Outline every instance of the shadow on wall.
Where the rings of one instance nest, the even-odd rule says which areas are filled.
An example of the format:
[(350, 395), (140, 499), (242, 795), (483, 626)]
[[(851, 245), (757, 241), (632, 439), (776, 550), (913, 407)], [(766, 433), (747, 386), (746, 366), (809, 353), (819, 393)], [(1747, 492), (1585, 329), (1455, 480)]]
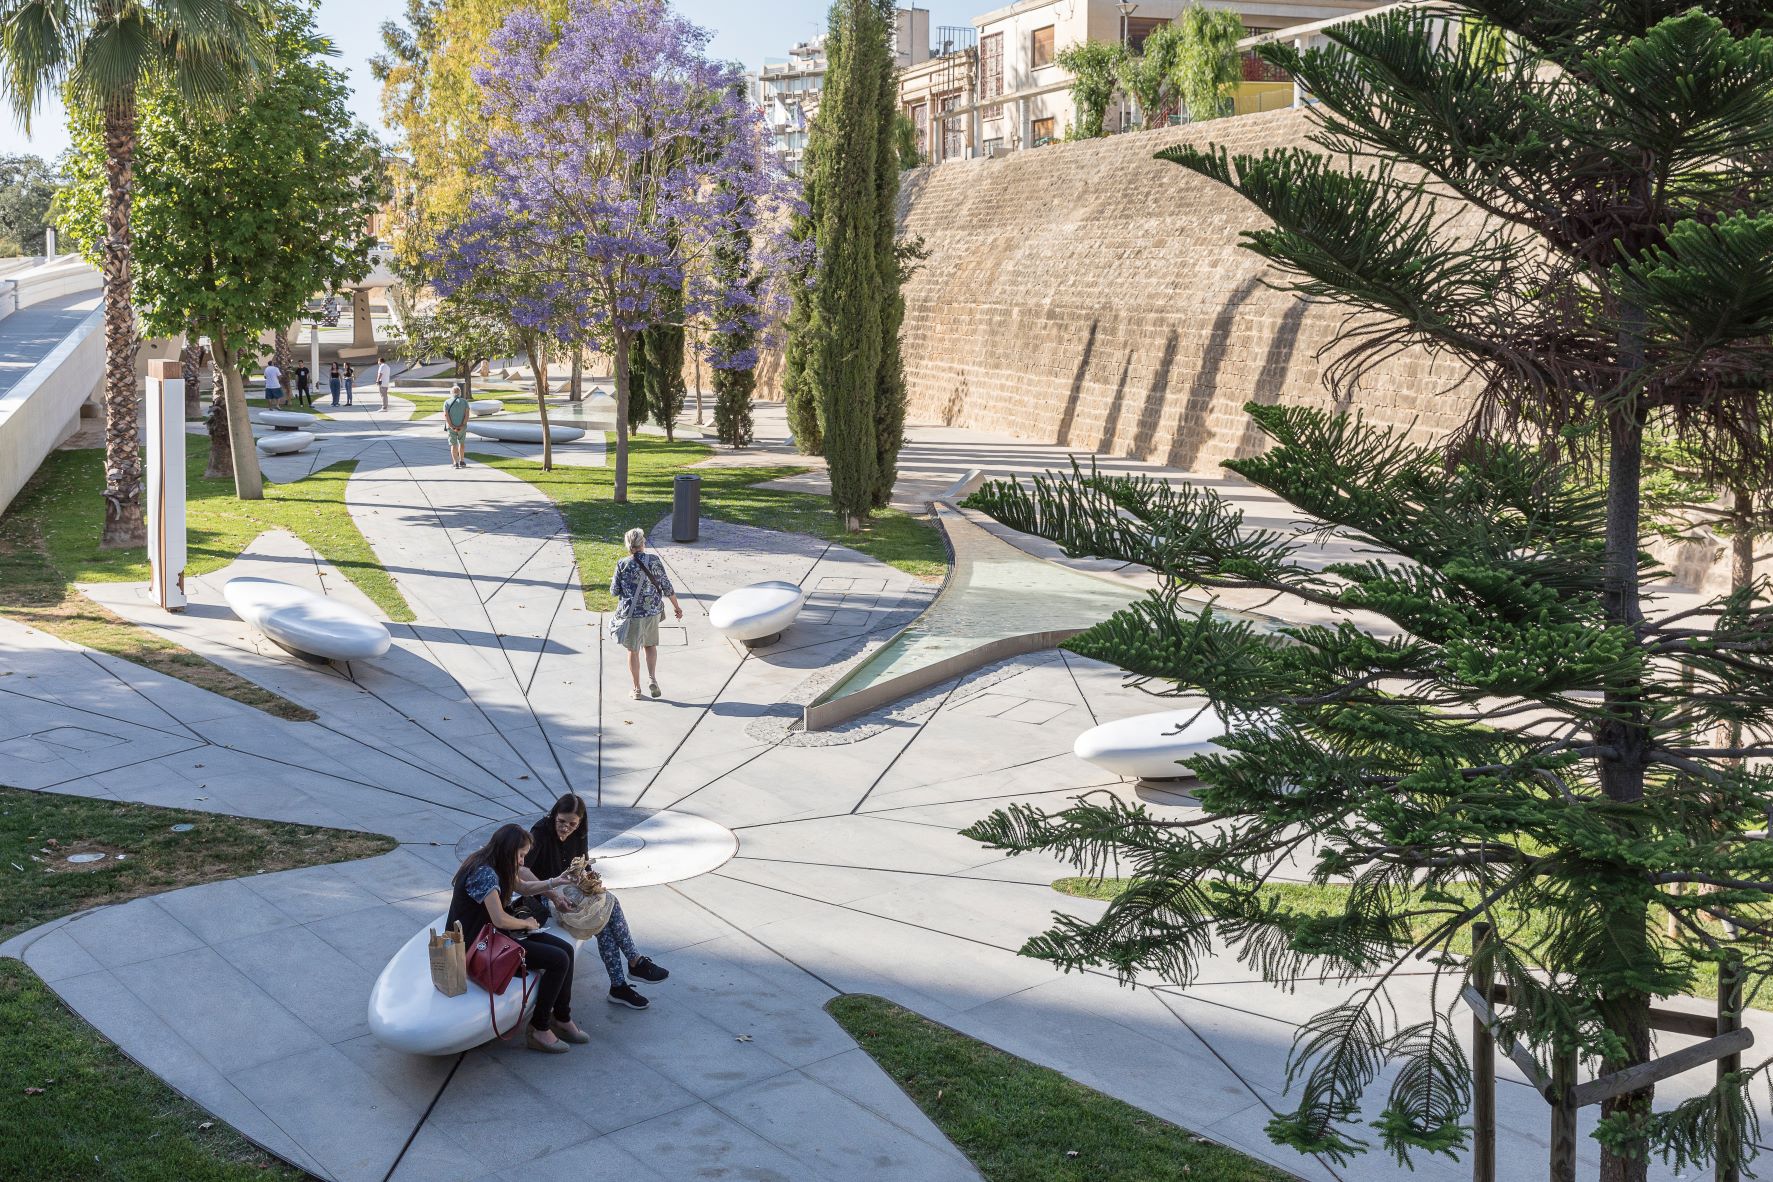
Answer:
[[(1270, 406), (1279, 402), (1292, 367), (1293, 356), (1297, 347), (1300, 325), (1310, 308), (1310, 302), (1299, 296), (1286, 310), (1273, 337), (1252, 391), (1251, 401)], [(1252, 420), (1246, 418), (1241, 435), (1233, 455), (1237, 457), (1250, 456), (1266, 449), (1265, 438)], [(1346, 409), (1346, 399), (1338, 395), (1336, 410)]]
[(1246, 278), (1233, 292), (1216, 314), (1202, 351), (1199, 363), (1183, 403), (1172, 416), (1177, 425), (1164, 464), (1192, 471), (1210, 437), (1210, 424), (1207, 416), (1219, 392), (1219, 379), (1238, 318), (1253, 294), (1264, 287), (1260, 274), (1254, 274)]
[(1055, 442), (1061, 445), (1069, 446), (1073, 444), (1071, 436), (1083, 390), (1093, 356), (1100, 327), (1100, 319), (1091, 321), (1079, 361), (1070, 385), (1067, 398), (1056, 428)]

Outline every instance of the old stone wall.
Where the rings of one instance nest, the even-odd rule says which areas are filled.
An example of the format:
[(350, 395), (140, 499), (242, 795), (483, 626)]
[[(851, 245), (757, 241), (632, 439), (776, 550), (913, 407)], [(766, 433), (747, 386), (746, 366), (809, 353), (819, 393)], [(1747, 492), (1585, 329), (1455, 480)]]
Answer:
[(1393, 359), (1340, 399), (1324, 383), (1322, 351), (1346, 312), (1330, 304), (1312, 305), (1265, 284), (1266, 263), (1238, 245), (1238, 232), (1261, 225), (1260, 215), (1230, 191), (1151, 156), (1176, 141), (1217, 142), (1235, 152), (1306, 143), (1303, 111), (1288, 110), (1016, 153), (1004, 159), (947, 163), (906, 174), (901, 204), (904, 233), (922, 239), (930, 255), (909, 282), (903, 348), (910, 393), (910, 419), (1011, 432), (1019, 436), (1203, 470), (1262, 445), (1241, 407), (1248, 401), (1355, 406), (1375, 423), (1415, 428), (1423, 437), (1449, 432), (1465, 420), (1473, 398), (1457, 363), (1417, 353)]

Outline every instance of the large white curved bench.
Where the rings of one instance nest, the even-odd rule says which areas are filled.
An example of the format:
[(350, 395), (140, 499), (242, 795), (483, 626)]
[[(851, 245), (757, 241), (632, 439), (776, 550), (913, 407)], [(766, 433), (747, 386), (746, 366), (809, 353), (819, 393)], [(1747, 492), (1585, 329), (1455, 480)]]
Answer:
[(319, 421), (318, 415), (290, 411), (264, 410), (256, 414), (256, 421), (280, 431), (296, 431), (311, 427)]
[(1141, 715), (1106, 723), (1084, 732), (1074, 743), (1074, 755), (1113, 773), (1147, 781), (1178, 779), (1192, 775), (1187, 765), (1192, 758), (1222, 750), (1216, 741), (1227, 733), (1224, 722), (1211, 707), (1194, 707)]
[(709, 619), (712, 627), (726, 637), (754, 646), (770, 643), (795, 621), (806, 600), (806, 594), (800, 585), (788, 581), (771, 580), (736, 589), (720, 596), (710, 608)]
[[(434, 987), (430, 972), (428, 937), (432, 930), (442, 931), (446, 916), (441, 914), (415, 934), (386, 965), (373, 986), (368, 1002), (368, 1023), (371, 1033), (383, 1044), (400, 1051), (423, 1055), (448, 1055), (462, 1052), (494, 1039), (493, 1016), (496, 1011), (498, 1030), (508, 1036), (526, 1020), (533, 1005), (534, 978), (530, 1007), (523, 1004), (523, 979), (514, 978), (490, 1006), (487, 991), (470, 981), (464, 994), (449, 998)], [(545, 930), (578, 946), (584, 943), (550, 921)], [(464, 933), (471, 942), (479, 933)]]
[[(536, 422), (525, 422), (485, 420), (471, 422), (467, 429), (471, 433), (482, 438), (499, 441), (510, 442), (541, 443), (543, 438), (541, 424)], [(550, 438), (555, 443), (569, 442), (582, 438), (585, 433), (583, 429), (550, 424)]]
[(229, 580), (223, 587), (223, 596), (237, 615), (279, 646), (304, 657), (343, 661), (379, 657), (388, 651), (392, 638), (386, 626), (356, 609), (335, 600), (280, 581), (255, 577), (241, 577)]
[(256, 437), (257, 447), (261, 452), (271, 455), (280, 455), (300, 452), (315, 442), (316, 436), (308, 431), (278, 431)]
[(486, 416), (500, 413), (503, 409), (503, 401), (498, 399), (473, 399), (469, 404), (471, 414), (475, 416)]

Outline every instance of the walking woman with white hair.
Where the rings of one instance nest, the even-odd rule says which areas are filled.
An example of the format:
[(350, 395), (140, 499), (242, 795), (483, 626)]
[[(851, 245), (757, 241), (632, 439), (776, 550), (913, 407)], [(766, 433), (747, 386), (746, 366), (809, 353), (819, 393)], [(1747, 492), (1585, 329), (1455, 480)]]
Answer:
[(628, 650), (628, 662), (633, 684), (632, 697), (637, 700), (644, 698), (640, 678), (640, 655), (644, 651), (651, 697), (658, 698), (661, 693), (656, 674), (657, 648), (664, 600), (669, 599), (677, 619), (681, 620), (683, 613), (662, 560), (646, 550), (646, 532), (637, 527), (627, 531), (624, 540), (630, 553), (617, 563), (609, 589), (618, 602), (616, 612), (611, 624), (611, 635)]

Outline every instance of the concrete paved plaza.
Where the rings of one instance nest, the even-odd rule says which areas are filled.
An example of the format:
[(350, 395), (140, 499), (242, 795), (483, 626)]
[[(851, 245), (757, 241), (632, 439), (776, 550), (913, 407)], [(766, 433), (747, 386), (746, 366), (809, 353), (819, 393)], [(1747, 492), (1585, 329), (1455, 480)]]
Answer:
[[(844, 547), (707, 521), (697, 545), (652, 535), (686, 604), (683, 624), (665, 622), (658, 701), (631, 701), (622, 656), (584, 605), (563, 520), (535, 488), (480, 464), (452, 471), (439, 429), (359, 403), (318, 427), (318, 453), (265, 461), (273, 478), (298, 479), (319, 464), (357, 456), (348, 508), (416, 612), (384, 658), (339, 669), (307, 665), (270, 646), (225, 609), (218, 588), (235, 573), (271, 574), (375, 610), (356, 588), (290, 535), (266, 534), (228, 570), (192, 581), (190, 611), (167, 618), (134, 586), (92, 588), (116, 610), (319, 712), (319, 722), (290, 723), (0, 619), (0, 768), (19, 787), (389, 833), (400, 848), (367, 862), (245, 877), (91, 911), (29, 932), (5, 946), (135, 1059), (272, 1151), (326, 1179), (407, 1182), (532, 1178), (960, 1179), (977, 1177), (965, 1159), (821, 1009), (838, 992), (873, 992), (1311, 1180), (1405, 1178), (1379, 1153), (1342, 1169), (1271, 1146), (1262, 1128), (1284, 1100), (1284, 1057), (1298, 1023), (1349, 989), (1307, 980), (1284, 992), (1225, 955), (1189, 986), (1058, 973), (1015, 952), (1057, 910), (1088, 914), (1101, 906), (1050, 891), (1064, 864), (998, 857), (956, 830), (1012, 800), (1057, 806), (1084, 789), (1134, 795), (1069, 753), (1081, 729), (1155, 707), (1107, 667), (1054, 652), (1013, 660), (826, 735), (789, 732), (798, 704), (927, 603), (934, 589)], [(500, 821), (532, 819), (569, 787), (602, 807), (671, 810), (713, 820), (738, 836), (738, 854), (712, 872), (621, 892), (641, 947), (673, 972), (646, 1013), (608, 1007), (598, 958), (579, 956), (575, 1008), (593, 1042), (556, 1058), (498, 1044), (439, 1060), (389, 1052), (367, 1034), (365, 999), (390, 954), (443, 909), (462, 839)], [(748, 652), (711, 632), (705, 611), (722, 591), (767, 577), (802, 581), (814, 599), (780, 644)], [(969, 468), (1044, 468), (1056, 451), (940, 429), (914, 432), (907, 480), (948, 483)], [(1502, 1064), (1503, 1177), (1541, 1176), (1549, 1118), (1544, 1103)], [(1465, 1162), (1436, 1157), (1408, 1176), (1449, 1181), (1470, 1176)], [(1425, 977), (1402, 978), (1396, 995), (1406, 1015), (1429, 1006)], [(1194, 814), (1185, 795), (1146, 793), (1160, 814)], [(573, 462), (602, 463), (600, 446), (569, 445)], [(1690, 1093), (1697, 1080), (1660, 1089), (1665, 1104)], [(781, 442), (780, 414), (763, 414), (764, 434)], [(1751, 1015), (1765, 1046), (1773, 1024)]]

